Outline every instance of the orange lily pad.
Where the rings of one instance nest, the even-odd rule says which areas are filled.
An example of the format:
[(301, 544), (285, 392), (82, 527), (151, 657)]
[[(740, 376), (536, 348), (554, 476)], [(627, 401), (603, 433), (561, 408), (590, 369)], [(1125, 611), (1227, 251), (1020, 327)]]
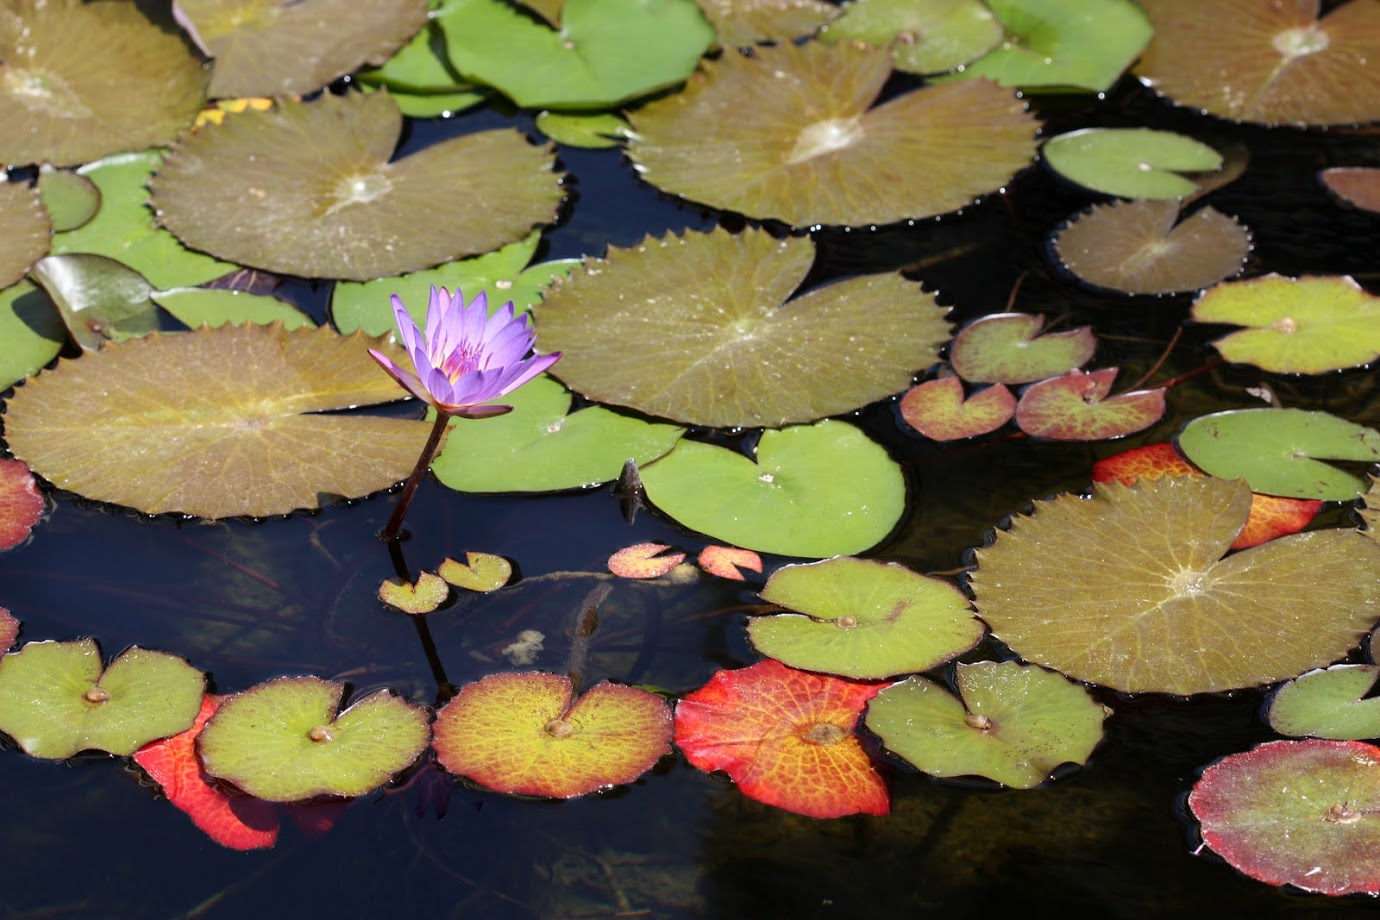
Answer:
[(5, 608), (0, 608), (0, 652), (10, 649), (14, 644), (18, 636), (20, 625), (19, 621)]
[(672, 548), (668, 545), (650, 542), (626, 547), (614, 553), (608, 560), (608, 567), (611, 572), (621, 577), (633, 579), (653, 579), (667, 574), (687, 558), (684, 552), (673, 552), (662, 555), (657, 555)]
[(21, 461), (0, 459), (0, 551), (10, 549), (20, 544), (26, 539), (44, 511), (45, 502), (27, 465)]
[(1165, 411), (1165, 391), (1161, 388), (1128, 392), (1108, 397), (1116, 373), (1116, 367), (1085, 372), (1076, 369), (1057, 377), (1034, 384), (1026, 389), (1017, 405), (1015, 416), (1018, 427), (1029, 435), (1056, 440), (1096, 440), (1116, 438), (1140, 431), (1159, 421)]
[(936, 441), (945, 441), (976, 437), (997, 430), (1014, 416), (1017, 399), (1004, 384), (988, 386), (965, 399), (962, 381), (956, 375), (926, 381), (908, 391), (900, 401), (899, 410), (905, 423), (926, 437)]
[(820, 819), (853, 814), (887, 814), (890, 806), (886, 784), (862, 748), (855, 732), (864, 708), (883, 686), (792, 669), (771, 658), (742, 669), (717, 672), (703, 687), (685, 697), (676, 707), (675, 741), (692, 765), (706, 771), (723, 770), (746, 796), (777, 807)]
[(495, 591), (507, 585), (513, 574), (513, 567), (511, 562), (503, 557), (493, 554), (478, 552), (466, 552), (466, 564), (447, 558), (438, 569), (439, 576), (452, 585), (464, 590), (487, 593)]
[(764, 569), (760, 555), (751, 550), (711, 544), (703, 549), (697, 559), (699, 566), (708, 573), (727, 579), (741, 581), (745, 580), (742, 570), (748, 570), (759, 573)]
[(422, 572), (415, 583), (405, 583), (395, 580), (386, 580), (381, 583), (378, 594), (380, 601), (389, 606), (406, 613), (416, 615), (429, 613), (435, 610), (448, 598), (450, 589), (447, 580), (436, 574)]

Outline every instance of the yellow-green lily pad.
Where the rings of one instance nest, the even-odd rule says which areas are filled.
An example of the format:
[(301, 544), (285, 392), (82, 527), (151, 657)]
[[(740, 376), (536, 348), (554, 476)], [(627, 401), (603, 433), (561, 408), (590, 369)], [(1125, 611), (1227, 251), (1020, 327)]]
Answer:
[(1309, 736), (1340, 740), (1362, 740), (1380, 737), (1380, 699), (1369, 696), (1380, 672), (1379, 666), (1342, 664), (1306, 673), (1281, 686), (1272, 697), (1267, 712), (1267, 719), (1271, 727), (1280, 734), (1298, 737)]

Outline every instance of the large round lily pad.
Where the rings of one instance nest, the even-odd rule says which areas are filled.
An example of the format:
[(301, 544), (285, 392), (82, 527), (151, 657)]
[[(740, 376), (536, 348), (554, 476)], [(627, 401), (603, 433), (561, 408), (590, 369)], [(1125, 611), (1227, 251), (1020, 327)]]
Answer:
[(749, 637), (757, 650), (792, 667), (862, 679), (879, 679), (902, 673), (925, 671), (970, 649), (981, 639), (985, 628), (973, 615), (965, 597), (951, 583), (910, 571), (898, 564), (843, 557), (811, 564), (786, 566), (773, 573), (760, 594), (764, 600), (799, 613), (753, 618), (748, 625)]
[(895, 273), (862, 276), (831, 284), (787, 301), (811, 268), (815, 246), (806, 238), (775, 239), (762, 229), (736, 235), (717, 230), (646, 240), (634, 249), (611, 249), (606, 259), (590, 259), (567, 280), (558, 281), (535, 312), (543, 348), (564, 352), (553, 373), (582, 395), (681, 422), (718, 427), (778, 426), (846, 412), (908, 388), (914, 372), (935, 361), (949, 329), (933, 296)]
[(166, 653), (132, 648), (119, 655), (103, 672), (100, 651), (94, 639), (84, 639), (73, 642), (30, 642), (18, 652), (0, 657), (0, 731), (7, 733), (28, 755), (48, 759), (64, 759), (89, 748), (127, 756), (145, 743), (183, 731), (191, 725), (198, 712), (205, 686), (204, 675), (180, 658)]
[(1033, 515), (1019, 517), (987, 547), (977, 550), (978, 567), (972, 578), (976, 607), (995, 635), (1023, 657), (1073, 677), (1130, 692), (1200, 693), (1252, 686), (1288, 678), (1338, 659), (1359, 642), (1380, 614), (1380, 545), (1351, 530), (1327, 530), (1291, 535), (1222, 558), (1247, 519), (1251, 495), (1244, 482), (1202, 477), (1168, 477), (1131, 486), (1098, 485), (1091, 500), (1069, 495), (1037, 504)]
[(940, 214), (968, 206), (976, 197), (998, 190), (1032, 160), (1037, 123), (1011, 91), (982, 80), (921, 88), (871, 108), (891, 72), (888, 50), (811, 42), (755, 49), (750, 58), (731, 52), (693, 76), (683, 91), (648, 104), (630, 115), (635, 130), (627, 149), (643, 178), (664, 191), (751, 217), (780, 219), (794, 226), (882, 224)]
[(1380, 700), (1369, 695), (1380, 673), (1380, 666), (1343, 664), (1306, 673), (1280, 687), (1271, 699), (1267, 713), (1268, 723), (1278, 733), (1298, 737), (1310, 736), (1339, 740), (1362, 740), (1380, 737)]
[(313, 102), (280, 100), (272, 110), (231, 115), (221, 125), (207, 125), (182, 140), (153, 179), (152, 201), (162, 223), (188, 245), (241, 264), (299, 276), (364, 280), (426, 268), (465, 255), (485, 252), (526, 236), (534, 226), (552, 220), (562, 194), (549, 150), (533, 146), (516, 130), (490, 130), (441, 141), (394, 162), (389, 162), (403, 127), (402, 115), (386, 92), (323, 96)]
[(405, 478), (415, 463), (431, 426), (412, 420), (321, 413), (325, 411), (397, 399), (401, 392), (369, 357), (365, 347), (380, 344), (359, 334), (345, 338), (323, 328), (286, 331), (279, 326), (229, 326), (128, 340), (60, 365), (26, 384), (7, 402), (6, 435), (12, 451), (53, 484), (97, 500), (129, 505), (147, 513), (177, 512), (205, 517), (285, 514), (297, 508), (318, 507), (323, 494), (353, 497), (382, 489)]
[(0, 288), (5, 288), (19, 281), (33, 264), (49, 251), (52, 225), (37, 190), (19, 183), (0, 182)]

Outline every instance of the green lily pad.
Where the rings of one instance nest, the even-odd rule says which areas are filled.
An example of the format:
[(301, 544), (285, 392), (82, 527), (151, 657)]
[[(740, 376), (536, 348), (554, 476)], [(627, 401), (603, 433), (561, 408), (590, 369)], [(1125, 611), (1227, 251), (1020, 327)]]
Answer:
[(748, 626), (749, 638), (760, 653), (795, 668), (861, 679), (879, 679), (903, 673), (925, 671), (968, 650), (981, 639), (985, 627), (975, 618), (964, 595), (949, 582), (915, 573), (897, 564), (843, 557), (810, 564), (785, 566), (773, 573), (760, 594), (764, 600), (799, 613), (752, 618)]
[(378, 594), (380, 601), (388, 606), (409, 614), (418, 615), (433, 612), (449, 597), (450, 588), (446, 581), (437, 574), (421, 572), (416, 582), (406, 583), (395, 580), (386, 580), (381, 583)]
[(456, 113), (485, 101), (486, 93), (469, 81), (458, 78), (445, 56), (443, 34), (434, 20), (429, 20), (426, 26), (378, 68), (359, 71), (354, 78), (364, 87), (386, 87), (404, 115), (416, 118), (426, 118)]
[(310, 3), (246, 3), (242, 0), (175, 0), (176, 16), (206, 54), (214, 59), (209, 94), (215, 97), (289, 96), (310, 93), (367, 62), (376, 63), (387, 58), (422, 28), (427, 18), (427, 0), (314, 0)]
[(642, 466), (665, 454), (680, 438), (684, 429), (673, 425), (648, 422), (595, 405), (571, 413), (572, 394), (553, 378), (543, 374), (502, 399), (515, 408), (503, 416), (480, 420), (452, 419), (447, 444), (431, 466), (434, 474), (445, 485), (462, 492), (536, 492), (583, 488), (616, 479), (629, 457)]
[(565, 145), (591, 149), (607, 149), (615, 146), (631, 131), (628, 123), (616, 114), (604, 112), (587, 114), (544, 111), (538, 115), (535, 121), (537, 129), (553, 140)]
[(1267, 716), (1270, 725), (1277, 733), (1298, 737), (1310, 736), (1339, 740), (1360, 740), (1380, 737), (1380, 699), (1368, 697), (1380, 673), (1380, 667), (1373, 665), (1350, 665), (1344, 664), (1306, 673), (1280, 687), (1271, 699)]
[(763, 432), (754, 459), (725, 448), (684, 439), (662, 458), (640, 470), (647, 497), (665, 514), (687, 527), (736, 546), (783, 555), (818, 558), (862, 552), (880, 542), (892, 530), (904, 510), (906, 486), (901, 470), (884, 449), (852, 425), (832, 419), (813, 424)]
[(559, 31), (535, 21), (498, 0), (450, 0), (436, 15), (445, 36), (448, 55), (455, 68), (468, 79), (495, 87), (523, 108), (574, 109), (608, 108), (684, 81), (713, 41), (713, 31), (694, 0), (567, 0), (562, 10)]
[(101, 205), (101, 194), (99, 188), (89, 178), (71, 170), (54, 168), (45, 164), (39, 169), (38, 186), (43, 205), (50, 215), (53, 231), (66, 231), (78, 228), (94, 217)]
[(490, 130), (444, 140), (394, 162), (389, 161), (404, 125), (401, 113), (386, 92), (323, 96), (311, 103), (281, 99), (272, 110), (233, 115), (184, 137), (154, 178), (152, 200), (162, 223), (186, 244), (236, 262), (280, 273), (361, 281), (426, 268), (461, 256), (485, 252), (526, 236), (534, 226), (552, 220), (562, 195), (550, 151), (532, 145), (515, 129)]
[(0, 388), (7, 388), (16, 382), (35, 373), (57, 356), (67, 339), (67, 331), (55, 307), (43, 291), (27, 281), (22, 281), (0, 291)]
[(346, 685), (314, 677), (278, 678), (225, 698), (199, 736), (198, 747), (205, 770), (209, 775), (228, 781), (256, 798), (282, 803), (326, 795), (358, 797), (377, 788), (416, 759), (429, 741), (428, 713), (386, 690), (373, 693), (339, 710)]
[(310, 317), (291, 304), (269, 295), (258, 295), (236, 290), (196, 288), (177, 288), (166, 291), (153, 292), (150, 296), (153, 302), (167, 311), (189, 328), (249, 323), (263, 324), (282, 322), (286, 330), (317, 325)]
[(1032, 160), (1037, 123), (1014, 93), (986, 81), (965, 81), (911, 91), (872, 108), (891, 72), (889, 51), (852, 45), (811, 42), (758, 48), (750, 57), (730, 53), (705, 66), (681, 92), (653, 102), (629, 114), (634, 130), (627, 151), (644, 180), (671, 194), (755, 218), (773, 218), (801, 228), (816, 225), (866, 226), (937, 215), (963, 208), (976, 198), (1003, 187)]
[(632, 782), (671, 750), (672, 711), (662, 698), (640, 689), (601, 682), (576, 699), (570, 678), (541, 672), (495, 673), (465, 687), (437, 713), (433, 744), (441, 767), (500, 792), (570, 799), (611, 786)]
[(55, 305), (73, 339), (84, 349), (95, 350), (109, 341), (118, 341), (144, 335), (158, 328), (157, 309), (151, 298), (154, 289), (141, 275), (119, 262), (96, 254), (75, 253), (45, 257), (34, 266), (32, 276), (43, 288)]
[(1216, 170), (1222, 166), (1223, 158), (1215, 149), (1185, 136), (1170, 132), (1139, 128), (1087, 128), (1060, 135), (1045, 142), (1041, 152), (1045, 162), (1064, 178), (1093, 190), (1132, 199), (1176, 199), (1193, 194), (1199, 188), (1195, 182), (1176, 173)]
[(1082, 687), (1053, 672), (1011, 661), (1001, 662), (984, 661), (956, 666), (957, 698), (937, 683), (915, 676), (883, 690), (870, 702), (865, 722), (890, 750), (928, 774), (943, 777), (981, 775), (1013, 788), (1030, 789), (1047, 781), (1060, 764), (1084, 764), (1102, 737), (1102, 724), (1108, 712)]
[(839, 8), (822, 0), (696, 0), (713, 27), (719, 43), (725, 47), (745, 48), (759, 43), (788, 41), (809, 35), (838, 14)]
[(6, 435), (11, 450), (54, 485), (97, 500), (128, 505), (150, 514), (176, 512), (210, 518), (285, 514), (297, 508), (318, 507), (324, 496), (358, 497), (403, 480), (414, 466), (431, 426), (418, 421), (334, 413), (329, 410), (395, 400), (400, 392), (365, 351), (384, 344), (358, 334), (344, 338), (327, 329), (286, 330), (276, 326), (230, 326), (127, 340), (60, 364), (21, 387), (6, 405)]
[(1064, 268), (1088, 284), (1129, 294), (1158, 294), (1201, 290), (1241, 271), (1252, 246), (1249, 232), (1235, 220), (1207, 206), (1179, 222), (1180, 208), (1176, 201), (1143, 200), (1096, 205), (1087, 213), (1076, 217), (1054, 236), (1054, 251)]
[(965, 399), (962, 382), (955, 375), (926, 381), (908, 391), (901, 399), (898, 408), (906, 424), (929, 439), (943, 441), (976, 437), (998, 429), (1013, 417), (1017, 402), (1016, 398), (1002, 383), (987, 387)]
[(989, 6), (977, 0), (858, 0), (847, 5), (840, 16), (825, 27), (820, 37), (825, 42), (852, 41), (891, 48), (893, 66), (898, 70), (920, 74), (929, 74), (952, 70), (975, 60), (994, 48), (1002, 41), (1005, 31)]
[(8, 287), (22, 279), (31, 266), (48, 252), (50, 246), (52, 223), (37, 190), (22, 184), (0, 180), (0, 288)]
[(1017, 426), (1027, 434), (1048, 439), (1080, 441), (1118, 438), (1146, 429), (1162, 418), (1165, 412), (1165, 390), (1161, 388), (1124, 392), (1112, 397), (1108, 395), (1117, 373), (1116, 367), (1085, 372), (1074, 369), (1063, 375), (1028, 386), (1017, 403), (1015, 417)]
[(764, 230), (747, 230), (737, 235), (720, 230), (645, 240), (633, 249), (610, 248), (606, 259), (592, 259), (546, 294), (535, 318), (544, 348), (564, 353), (552, 372), (583, 396), (686, 423), (713, 426), (777, 426), (846, 412), (908, 388), (915, 372), (933, 362), (950, 331), (933, 296), (897, 273), (861, 276), (834, 283), (786, 301), (810, 270), (815, 246), (806, 238), (775, 239)]
[(75, 165), (113, 153), (168, 143), (193, 120), (205, 100), (205, 71), (180, 36), (151, 22), (135, 3), (86, 3), (79, 0), (11, 0), (0, 12), (0, 59), (6, 68), (0, 86), (0, 123), (8, 127), (0, 136), (0, 163)]
[(1316, 374), (1368, 364), (1380, 356), (1380, 298), (1369, 293), (1348, 276), (1288, 278), (1273, 274), (1245, 281), (1221, 284), (1204, 293), (1193, 306), (1192, 318), (1200, 322), (1223, 323), (1245, 326), (1249, 329), (1232, 333), (1213, 343), (1227, 361), (1251, 364), (1276, 373)]
[(1226, 478), (1244, 477), (1253, 491), (1276, 496), (1346, 502), (1359, 496), (1368, 488), (1366, 479), (1320, 461), (1337, 460), (1374, 463), (1380, 461), (1380, 432), (1320, 411), (1294, 409), (1264, 408), (1227, 411), (1200, 417), (1188, 423), (1178, 437), (1176, 443), (1189, 460), (1210, 475)]
[(1201, 693), (1253, 686), (1289, 678), (1336, 660), (1358, 644), (1380, 614), (1380, 545), (1351, 530), (1324, 530), (1286, 536), (1223, 557), (1246, 521), (1252, 496), (1244, 481), (1189, 476), (1140, 481), (1135, 485), (1097, 484), (1091, 500), (1071, 495), (1036, 503), (1035, 514), (1014, 518), (1010, 531), (998, 532), (994, 544), (977, 550), (977, 569), (970, 580), (978, 611), (996, 636), (1020, 656), (1073, 677), (1130, 692)]
[(466, 562), (462, 564), (448, 557), (438, 569), (438, 575), (448, 583), (464, 590), (485, 593), (493, 592), (507, 585), (513, 575), (513, 565), (508, 559), (494, 554), (478, 552), (466, 552)]
[(0, 727), (29, 755), (46, 759), (64, 759), (84, 750), (100, 750), (122, 756), (129, 755), (145, 743), (183, 731), (195, 720), (205, 688), (205, 676), (182, 659), (166, 653), (132, 648), (119, 655), (103, 672), (100, 651), (94, 639), (84, 639), (72, 642), (30, 642), (18, 652), (0, 657)]
[(1000, 313), (981, 317), (965, 326), (955, 337), (950, 347), (950, 364), (962, 379), (976, 383), (1019, 384), (1042, 380), (1062, 374), (1086, 363), (1096, 350), (1097, 340), (1090, 327), (1086, 326), (1055, 333), (1039, 334), (1045, 320), (1043, 315)]

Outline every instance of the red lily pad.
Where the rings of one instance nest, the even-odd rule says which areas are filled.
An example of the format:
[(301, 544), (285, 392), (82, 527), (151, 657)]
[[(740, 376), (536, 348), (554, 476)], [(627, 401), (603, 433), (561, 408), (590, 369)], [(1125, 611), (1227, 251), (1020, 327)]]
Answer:
[(504, 557), (488, 553), (467, 551), (465, 564), (450, 558), (446, 559), (438, 569), (439, 576), (451, 585), (465, 590), (486, 593), (493, 592), (507, 585), (513, 574), (513, 564)]
[(1207, 768), (1189, 796), (1188, 805), (1201, 824), (1204, 843), (1244, 874), (1271, 885), (1288, 885), (1333, 896), (1358, 893), (1380, 894), (1380, 748), (1360, 741), (1309, 740), (1268, 742), (1243, 753), (1231, 755)]
[(1380, 213), (1380, 168), (1370, 167), (1339, 167), (1322, 170), (1318, 177), (1328, 189), (1340, 198), (1356, 207), (1370, 211)]
[(727, 579), (741, 581), (746, 580), (741, 570), (749, 570), (760, 574), (763, 569), (763, 564), (760, 556), (752, 550), (716, 545), (709, 545), (700, 552), (697, 561), (700, 567), (708, 573)]
[(663, 698), (636, 688), (601, 682), (576, 699), (569, 678), (541, 672), (496, 673), (463, 687), (436, 715), (433, 744), (441, 767), (497, 791), (557, 798), (573, 798), (611, 786), (633, 782), (670, 750), (671, 713)]
[(1017, 399), (1004, 384), (988, 386), (965, 399), (962, 381), (956, 375), (927, 381), (909, 390), (899, 402), (899, 411), (906, 424), (931, 440), (945, 441), (976, 437), (998, 429), (1013, 417)]
[(887, 814), (890, 806), (886, 784), (859, 743), (855, 730), (866, 704), (883, 687), (879, 683), (865, 683), (792, 669), (771, 658), (742, 669), (718, 672), (703, 687), (685, 697), (676, 707), (675, 741), (692, 765), (705, 771), (723, 770), (746, 796), (777, 807), (820, 819), (852, 814)]
[(45, 503), (34, 478), (27, 465), (21, 461), (0, 459), (0, 551), (10, 549), (20, 544), (26, 539), (44, 511)]
[(0, 652), (6, 651), (12, 647), (17, 639), (21, 623), (12, 615), (8, 609), (0, 608)]
[(1162, 418), (1165, 411), (1165, 390), (1160, 388), (1127, 392), (1108, 398), (1117, 368), (1108, 368), (1085, 373), (1076, 369), (1064, 375), (1032, 385), (1025, 390), (1017, 406), (1015, 416), (1018, 427), (1029, 435), (1056, 440), (1098, 440), (1122, 437), (1147, 428)]
[(966, 325), (955, 337), (950, 349), (950, 364), (958, 375), (968, 382), (1018, 384), (1043, 380), (1081, 366), (1091, 358), (1096, 348), (1096, 339), (1090, 327), (1083, 327), (1056, 333), (1039, 334), (1045, 319), (1043, 315), (1002, 313), (984, 316)]
[(682, 552), (673, 552), (659, 555), (672, 548), (665, 544), (650, 542), (626, 547), (614, 553), (608, 560), (608, 568), (612, 573), (621, 577), (633, 579), (653, 579), (667, 574), (684, 561), (686, 554)]
[(450, 588), (446, 580), (437, 574), (421, 572), (416, 582), (406, 583), (395, 580), (386, 580), (381, 583), (378, 594), (379, 598), (384, 604), (408, 614), (417, 615), (429, 613), (437, 609), (449, 596)]

